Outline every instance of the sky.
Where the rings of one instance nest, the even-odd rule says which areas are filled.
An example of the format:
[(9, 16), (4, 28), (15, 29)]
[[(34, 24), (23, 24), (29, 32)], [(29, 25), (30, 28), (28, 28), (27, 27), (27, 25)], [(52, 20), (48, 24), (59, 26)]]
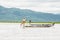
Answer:
[(60, 0), (0, 0), (0, 6), (8, 7), (9, 8), (14, 7), (22, 9), (29, 9), (34, 11), (43, 12), (54, 13), (56, 14), (60, 13)]

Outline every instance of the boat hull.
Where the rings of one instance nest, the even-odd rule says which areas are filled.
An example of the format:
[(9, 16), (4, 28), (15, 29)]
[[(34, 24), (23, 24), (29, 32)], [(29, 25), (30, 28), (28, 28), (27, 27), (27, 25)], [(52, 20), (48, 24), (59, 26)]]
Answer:
[(55, 25), (53, 24), (31, 24), (29, 25), (24, 26), (26, 27), (51, 27)]

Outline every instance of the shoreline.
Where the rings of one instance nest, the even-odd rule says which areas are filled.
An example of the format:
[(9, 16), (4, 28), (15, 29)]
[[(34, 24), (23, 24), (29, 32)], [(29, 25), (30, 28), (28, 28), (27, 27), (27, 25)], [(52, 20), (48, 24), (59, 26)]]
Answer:
[[(20, 22), (0, 22), (1, 23), (22, 23)], [(41, 23), (40, 21), (40, 23), (32, 22), (32, 24), (36, 24), (34, 23), (38, 24), (42, 24)], [(43, 25), (45, 23), (46, 25), (45, 21), (43, 24), (42, 22)], [(50, 24), (49, 21), (48, 24)], [(28, 23), (27, 21), (26, 23)]]

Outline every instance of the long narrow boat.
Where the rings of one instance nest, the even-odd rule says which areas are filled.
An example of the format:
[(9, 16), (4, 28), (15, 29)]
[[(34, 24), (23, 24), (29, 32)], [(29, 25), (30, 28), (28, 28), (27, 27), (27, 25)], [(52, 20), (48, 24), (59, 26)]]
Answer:
[(51, 23), (53, 24), (33, 24), (27, 25), (24, 27), (51, 27), (55, 25), (55, 23)]

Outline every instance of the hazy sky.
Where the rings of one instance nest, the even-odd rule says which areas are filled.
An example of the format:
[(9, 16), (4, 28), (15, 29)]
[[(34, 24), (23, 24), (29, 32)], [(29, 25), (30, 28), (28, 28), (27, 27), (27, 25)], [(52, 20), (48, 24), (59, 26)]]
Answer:
[(22, 9), (30, 9), (35, 11), (46, 12), (56, 13), (60, 13), (60, 0), (0, 0), (0, 5), (6, 7), (14, 7)]

